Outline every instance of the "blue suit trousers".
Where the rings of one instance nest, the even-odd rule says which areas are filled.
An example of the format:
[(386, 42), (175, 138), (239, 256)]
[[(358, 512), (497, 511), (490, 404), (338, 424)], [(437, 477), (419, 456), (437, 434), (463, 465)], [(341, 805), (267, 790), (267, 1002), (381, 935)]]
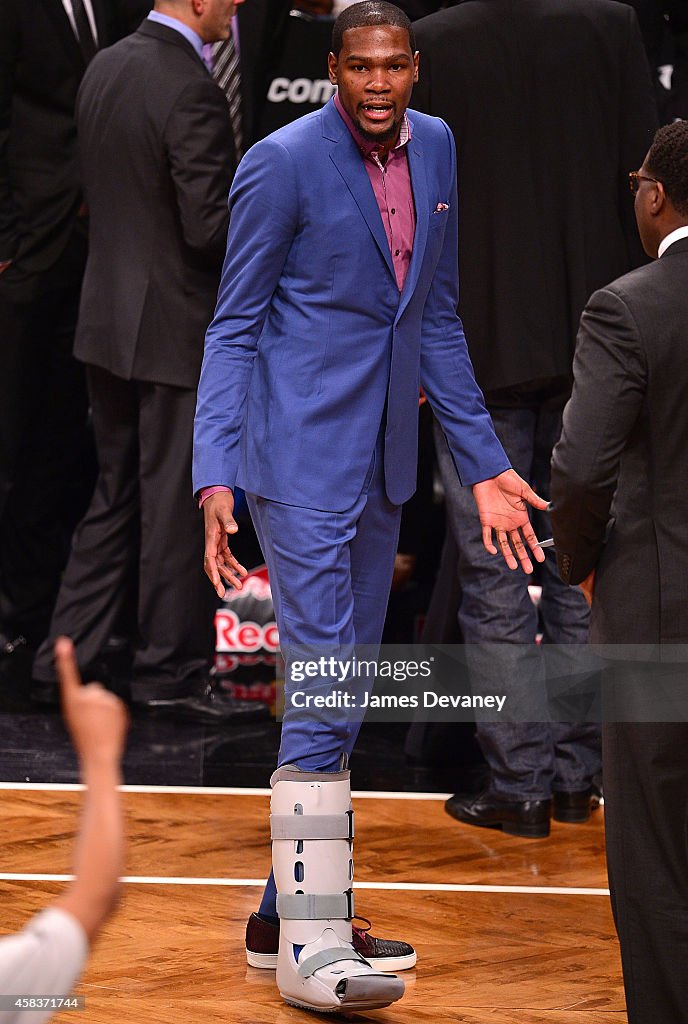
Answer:
[[(249, 493), (246, 498), (268, 568), (282, 649), (309, 648), (316, 652), (351, 652), (355, 645), (378, 645), (381, 640), (398, 541), (401, 507), (391, 503), (385, 495), (381, 431), (359, 499), (344, 513), (334, 513), (278, 503)], [(324, 690), (328, 683), (320, 678), (292, 685), (287, 658), (287, 678), (279, 764), (294, 764), (306, 771), (338, 771), (342, 754), (351, 754), (360, 726), (359, 717), (334, 712), (317, 716), (303, 713), (291, 705), (290, 696), (295, 688)]]

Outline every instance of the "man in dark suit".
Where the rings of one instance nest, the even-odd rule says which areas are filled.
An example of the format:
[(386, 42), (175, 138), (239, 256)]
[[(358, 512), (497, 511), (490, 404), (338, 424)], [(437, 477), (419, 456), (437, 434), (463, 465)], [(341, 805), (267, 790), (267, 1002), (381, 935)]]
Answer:
[(78, 482), (85, 473), (87, 402), (83, 370), (71, 356), (82, 275), (86, 257), (86, 218), (77, 159), (74, 109), (79, 83), (96, 49), (112, 42), (106, 0), (0, 0), (0, 321), (2, 325), (2, 372), (0, 376), (0, 654), (10, 651), (20, 638), (35, 647), (46, 635), (72, 528), (84, 508)]
[[(131, 567), (138, 560), (138, 639), (131, 690), (134, 701), (191, 715), (218, 719), (242, 710), (212, 694), (206, 681), (213, 648), (213, 599), (202, 585), (202, 540), (197, 512), (188, 496), (195, 393), (202, 355), (204, 332), (212, 314), (228, 226), (227, 195), (235, 164), (227, 100), (211, 79), (202, 58), (203, 44), (228, 36), (234, 0), (161, 0), (137, 32), (97, 56), (89, 69), (78, 97), (77, 114), (85, 188), (91, 215), (90, 244), (74, 354), (85, 363), (101, 472), (88, 513), (78, 528), (51, 624), (51, 638), (64, 632), (74, 639), (80, 665), (87, 666), (97, 658), (127, 600)], [(39, 649), (34, 668), (37, 681), (52, 681), (51, 639)]]
[(592, 599), (591, 639), (600, 644), (635, 645), (613, 653), (620, 658), (646, 653), (654, 644), (660, 659), (643, 674), (641, 663), (615, 664), (614, 678), (622, 682), (623, 722), (603, 725), (607, 848), (613, 908), (622, 951), (629, 1024), (688, 1022), (688, 984), (684, 967), (688, 950), (688, 865), (685, 834), (688, 785), (688, 724), (681, 710), (673, 722), (658, 705), (661, 686), (673, 680), (685, 694), (685, 664), (669, 664), (688, 640), (688, 551), (685, 540), (688, 506), (685, 481), (688, 470), (688, 345), (688, 122), (680, 121), (660, 129), (639, 171), (632, 174), (636, 215), (645, 251), (657, 261), (628, 274), (591, 296), (582, 318), (574, 363), (574, 388), (552, 464), (553, 525), (560, 571), (566, 583), (583, 585)]
[[(456, 139), (460, 211), (459, 256), (462, 288), (459, 306), (471, 355), (497, 433), (517, 471), (547, 497), (551, 451), (560, 431), (561, 413), (570, 390), (570, 371), (577, 322), (590, 291), (642, 261), (623, 173), (640, 162), (657, 124), (643, 43), (631, 8), (604, 0), (469, 0), (414, 23), (422, 62), (415, 99), (419, 108), (446, 120)], [(485, 675), (508, 699), (521, 721), (478, 722), (478, 738), (491, 770), (488, 790), (476, 799), (458, 795), (447, 802), (447, 812), (462, 821), (534, 837), (548, 835), (551, 805), (558, 820), (585, 821), (593, 805), (592, 781), (599, 768), (599, 731), (591, 725), (561, 727), (523, 720), (533, 694), (544, 686), (544, 665), (533, 644), (540, 625), (523, 575), (486, 556), (473, 521), (469, 494), (458, 486), (444, 438), (438, 433), (438, 452), (457, 548), (461, 598), (459, 621), (475, 683)], [(540, 611), (545, 643), (560, 645), (586, 642), (588, 612), (581, 594), (561, 586), (551, 552), (540, 574), (543, 590)], [(550, 528), (545, 516), (537, 531), (546, 536)]]
[[(279, 50), (289, 14), (289, 5), (282, 0), (253, 0), (235, 6), (236, 25), (235, 29), (238, 45), (241, 110), (240, 116), (244, 151), (257, 140), (259, 113), (264, 102), (268, 85), (267, 70)], [(118, 23), (122, 34), (134, 31), (154, 6), (151, 0), (118, 0)]]

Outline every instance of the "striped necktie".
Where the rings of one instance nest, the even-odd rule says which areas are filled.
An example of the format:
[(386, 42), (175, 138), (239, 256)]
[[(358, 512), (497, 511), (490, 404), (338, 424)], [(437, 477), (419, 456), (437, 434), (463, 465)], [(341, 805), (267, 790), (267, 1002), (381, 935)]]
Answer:
[(243, 138), (241, 112), (241, 81), (239, 61), (239, 56), (231, 30), (229, 37), (225, 40), (215, 43), (213, 47), (213, 78), (226, 95), (228, 101), (235, 146), (237, 163), (243, 154)]
[(84, 60), (87, 65), (93, 58), (97, 51), (97, 46), (83, 0), (71, 0), (72, 10), (76, 27), (76, 33), (80, 47)]

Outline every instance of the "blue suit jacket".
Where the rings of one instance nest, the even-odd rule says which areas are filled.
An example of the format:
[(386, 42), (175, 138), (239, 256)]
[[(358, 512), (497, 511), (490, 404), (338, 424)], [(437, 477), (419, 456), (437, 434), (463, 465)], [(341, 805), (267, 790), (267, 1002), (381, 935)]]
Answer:
[(332, 100), (323, 109), (286, 126), (254, 146), (242, 160), (231, 188), (228, 246), (215, 316), (208, 330), (198, 396), (194, 449), (194, 489), (226, 483), (283, 503), (336, 512), (349, 508), (360, 495), (382, 419), (386, 415), (384, 467), (387, 496), (392, 503), (403, 503), (415, 490), (419, 384), (423, 386), (446, 434), (462, 483), (469, 484), (498, 474), (509, 466), (477, 387), (456, 308), (458, 304), (456, 159), (452, 135), (442, 120), (409, 111), (412, 133), (408, 155), (417, 220), (412, 259), (403, 291), (399, 293), (380, 213), (362, 157)]

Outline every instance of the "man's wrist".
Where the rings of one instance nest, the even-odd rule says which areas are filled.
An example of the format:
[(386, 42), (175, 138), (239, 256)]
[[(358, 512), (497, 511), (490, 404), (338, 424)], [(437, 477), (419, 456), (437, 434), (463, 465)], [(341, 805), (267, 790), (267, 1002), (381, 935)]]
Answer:
[(122, 785), (123, 781), (121, 766), (121, 752), (104, 750), (100, 752), (91, 752), (80, 760), (80, 776), (84, 785), (90, 790), (112, 789)]
[(222, 492), (227, 493), (231, 493), (231, 489), (225, 485), (213, 485), (202, 488), (199, 493), (199, 508), (202, 508), (205, 501), (214, 494)]

